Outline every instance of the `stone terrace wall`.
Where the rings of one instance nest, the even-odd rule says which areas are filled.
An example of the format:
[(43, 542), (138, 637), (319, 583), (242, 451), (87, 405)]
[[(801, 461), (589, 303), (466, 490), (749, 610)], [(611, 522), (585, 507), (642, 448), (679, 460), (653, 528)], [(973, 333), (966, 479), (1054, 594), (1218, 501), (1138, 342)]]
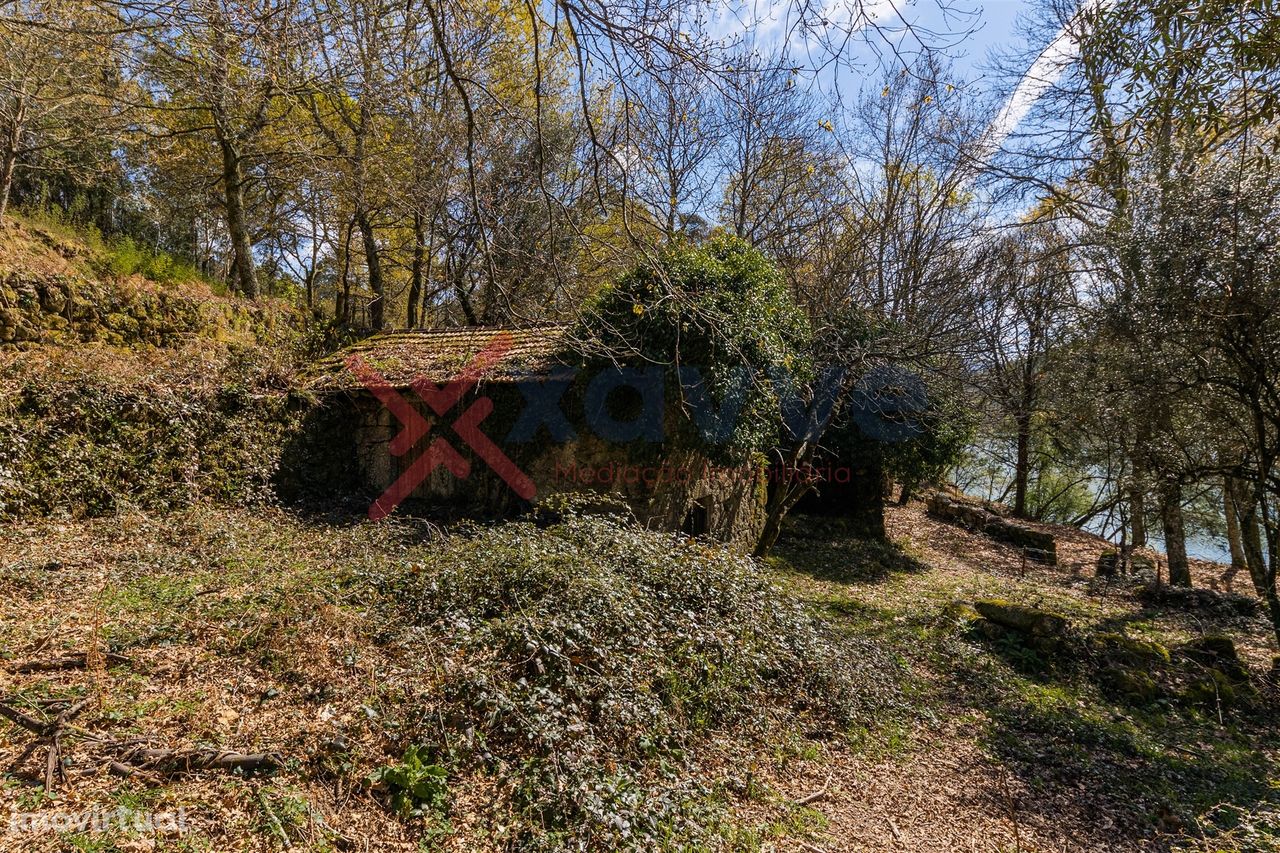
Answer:
[(987, 509), (980, 504), (967, 501), (939, 492), (930, 497), (927, 504), (928, 512), (933, 517), (983, 533), (994, 539), (1022, 549), (1030, 559), (1050, 565), (1057, 565), (1056, 541), (1052, 535), (1003, 517)]

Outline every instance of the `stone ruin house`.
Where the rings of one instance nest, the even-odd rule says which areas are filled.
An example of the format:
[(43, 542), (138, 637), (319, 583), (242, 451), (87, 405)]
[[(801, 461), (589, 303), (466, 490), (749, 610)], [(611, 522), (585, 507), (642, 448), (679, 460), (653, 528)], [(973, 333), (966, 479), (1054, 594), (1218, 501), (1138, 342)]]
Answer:
[[(405, 509), (496, 517), (538, 508), (557, 495), (585, 492), (597, 507), (628, 511), (645, 526), (712, 538), (746, 550), (754, 545), (764, 520), (765, 474), (761, 466), (717, 467), (696, 453), (659, 441), (619, 441), (585, 415), (582, 388), (590, 379), (570, 345), (567, 326), (546, 326), (520, 329), (472, 328), (384, 333), (365, 339), (316, 364), (306, 377), (306, 388), (319, 399), (318, 431), (309, 438), (306, 454), (316, 469), (346, 470), (357, 489), (377, 498), (370, 515), (376, 518), (403, 499)], [(680, 406), (665, 406), (660, 416), (667, 421)], [(342, 477), (333, 477), (329, 490), (342, 488)]]

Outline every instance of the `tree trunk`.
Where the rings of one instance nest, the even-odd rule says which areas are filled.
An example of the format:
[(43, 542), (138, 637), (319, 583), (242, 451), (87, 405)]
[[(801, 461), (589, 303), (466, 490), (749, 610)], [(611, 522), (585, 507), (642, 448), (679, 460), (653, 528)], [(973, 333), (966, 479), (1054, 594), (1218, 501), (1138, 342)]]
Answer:
[(314, 230), (311, 236), (310, 263), (307, 268), (305, 277), (306, 303), (308, 309), (314, 309), (315, 285), (319, 269), (319, 256), (320, 250), (319, 239)]
[[(772, 491), (766, 507), (765, 523), (762, 528), (761, 533), (753, 552), (753, 556), (760, 558), (767, 557), (776, 542), (781, 532), (781, 522), (786, 513), (780, 510), (781, 501), (774, 502)], [(784, 487), (779, 486), (779, 492)]]
[[(1235, 519), (1243, 558), (1256, 594), (1261, 598), (1266, 599), (1266, 582), (1267, 570), (1260, 529), (1257, 504), (1251, 488), (1247, 482), (1235, 477), (1227, 477), (1226, 482), (1226, 489), (1230, 494), (1230, 507)], [(1233, 547), (1233, 564), (1235, 559)]]
[(366, 211), (360, 209), (356, 215), (356, 222), (361, 234), (366, 263), (369, 285), (374, 295), (369, 306), (370, 325), (374, 331), (382, 331), (385, 327), (384, 284), (381, 265), (380, 252), (373, 226)]
[(1173, 480), (1161, 489), (1161, 516), (1169, 574), (1170, 583), (1175, 586), (1190, 587), (1192, 583), (1186, 550), (1185, 527), (1182, 505), (1182, 484)]
[(1129, 496), (1131, 544), (1134, 549), (1145, 547), (1147, 543), (1146, 504), (1144, 489), (1140, 485), (1134, 484), (1129, 490)]
[(455, 295), (458, 301), (459, 306), (463, 313), (467, 326), (478, 326), (480, 323), (469, 295), (459, 280), (454, 287)]
[(419, 315), (421, 325), (426, 326), (429, 321), (428, 302), (434, 298), (434, 292), (432, 287), (434, 254), (433, 250), (436, 218), (434, 213), (424, 236), (425, 261), (424, 266), (424, 284)]
[(3, 226), (7, 213), (11, 191), (27, 110), (27, 99), (17, 94), (15, 98), (14, 107), (5, 137), (5, 146), (0, 167), (0, 226)]
[(1016, 416), (1015, 421), (1017, 430), (1016, 445), (1014, 515), (1019, 518), (1027, 518), (1027, 496), (1030, 464), (1029, 453), (1031, 424), (1029, 414), (1021, 413)]
[(1261, 520), (1261, 525), (1266, 534), (1267, 552), (1266, 564), (1262, 570), (1262, 596), (1267, 604), (1277, 642), (1280, 642), (1280, 594), (1277, 589), (1277, 571), (1280, 566), (1280, 533), (1265, 495), (1256, 504)]
[(350, 220), (347, 224), (344, 240), (341, 248), (342, 262), (341, 286), (336, 295), (336, 309), (335, 314), (340, 323), (350, 326), (350, 293), (351, 289), (350, 266), (351, 240), (354, 227), (354, 220)]
[(0, 164), (0, 227), (5, 223), (14, 174), (16, 167), (17, 153), (15, 147), (7, 146)]
[(256, 299), (259, 295), (251, 244), (244, 213), (243, 174), (241, 160), (231, 141), (223, 138), (220, 142), (223, 164), (222, 177), (228, 228), (232, 244), (235, 287), (246, 298)]
[(414, 243), (411, 267), (411, 279), (408, 297), (407, 314), (407, 328), (414, 329), (419, 325), (419, 303), (422, 291), (425, 249), (424, 222), (421, 212), (415, 210), (413, 217), (413, 225)]
[(1229, 477), (1225, 477), (1222, 489), (1224, 518), (1231, 561), (1230, 568), (1222, 577), (1229, 593), (1231, 590), (1235, 576), (1241, 571), (1247, 569), (1239, 521), (1232, 495), (1232, 490)]
[(759, 558), (766, 557), (774, 546), (781, 532), (783, 519), (790, 510), (811, 487), (808, 477), (801, 474), (811, 460), (813, 446), (804, 443), (788, 451), (786, 457), (780, 460), (778, 476), (769, 484), (765, 510), (765, 521), (752, 555)]

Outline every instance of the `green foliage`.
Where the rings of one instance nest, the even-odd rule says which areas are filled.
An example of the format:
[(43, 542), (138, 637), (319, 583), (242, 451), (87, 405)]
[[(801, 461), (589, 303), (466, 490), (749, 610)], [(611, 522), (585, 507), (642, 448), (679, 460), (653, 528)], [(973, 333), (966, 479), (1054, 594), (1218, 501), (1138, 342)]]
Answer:
[(68, 244), (81, 244), (92, 254), (103, 254), (106, 250), (106, 244), (99, 229), (92, 225), (79, 224), (74, 210), (64, 210), (61, 206), (46, 204), (41, 206), (23, 205), (19, 211), (11, 211), (8, 216), (34, 229), (39, 229)]
[(1091, 479), (1087, 472), (1077, 469), (1068, 461), (1055, 458), (1047, 453), (1035, 456), (1028, 480), (1027, 509), (1030, 517), (1047, 522), (1069, 524), (1085, 514), (1094, 503), (1094, 497), (1090, 489)]
[(667, 251), (656, 266), (639, 266), (605, 289), (586, 313), (586, 336), (602, 351), (594, 366), (611, 366), (610, 356), (634, 356), (665, 368), (669, 402), (689, 394), (681, 390), (676, 366), (694, 367), (701, 373), (702, 391), (717, 410), (728, 400), (742, 399), (740, 413), (729, 436), (711, 441), (693, 423), (683, 422), (674, 440), (723, 463), (743, 462), (774, 445), (777, 437), (778, 407), (768, 373), (778, 370), (801, 374), (808, 370), (800, 355), (812, 335), (806, 318), (793, 300), (781, 274), (769, 260), (740, 239), (719, 235), (700, 248), (680, 247)]
[(430, 747), (413, 745), (407, 748), (400, 763), (381, 767), (372, 774), (370, 781), (375, 785), (383, 787), (389, 792), (391, 809), (403, 817), (441, 814), (446, 810), (448, 802), (448, 773), (444, 767), (434, 762), (434, 752)]
[[(416, 711), (424, 721), (447, 720), (463, 737), (471, 757), (511, 792), (511, 844), (522, 849), (654, 849), (660, 840), (700, 838), (709, 824), (700, 807), (708, 795), (689, 751), (713, 733), (746, 732), (799, 716), (845, 724), (890, 702), (892, 690), (880, 667), (891, 668), (872, 643), (832, 640), (797, 604), (774, 589), (750, 560), (671, 535), (650, 532), (617, 519), (569, 514), (563, 522), (541, 529), (525, 522), (474, 530), (439, 547), (428, 570), (403, 576), (390, 596), (401, 601), (445, 664), (443, 706)], [(409, 735), (424, 741), (440, 736), (434, 722)]]
[(973, 438), (976, 427), (976, 417), (971, 406), (962, 395), (938, 383), (926, 383), (927, 403), (925, 409), (915, 415), (914, 420), (917, 430), (904, 440), (885, 443), (883, 450), (886, 473), (906, 486), (936, 483), (959, 462)]
[[(906, 411), (877, 413), (875, 401), (866, 412), (839, 412), (822, 438), (822, 445), (840, 465), (879, 467), (889, 476), (909, 489), (936, 482), (958, 463), (972, 440), (976, 423), (972, 408), (962, 394), (945, 383), (931, 379), (928, 372), (910, 373), (911, 380), (923, 386), (922, 405)], [(878, 423), (868, 424), (868, 419), (878, 419)]]
[(124, 237), (111, 242), (101, 263), (103, 271), (118, 278), (123, 278), (137, 274), (156, 282), (169, 283), (202, 279), (202, 275), (191, 263), (181, 260), (166, 252), (152, 250), (138, 244), (130, 237)]
[(104, 356), (115, 361), (94, 366), (16, 361), (0, 367), (0, 384), (13, 390), (0, 396), (0, 518), (64, 512), (76, 516), (104, 516), (126, 508), (167, 509), (188, 506), (204, 497), (231, 503), (252, 503), (270, 499), (277, 462), (298, 418), (299, 402), (282, 387), (281, 366), (264, 359), (262, 353), (249, 349), (219, 366), (209, 365), (212, 376), (172, 375), (162, 382), (113, 376), (111, 370), (126, 360), (110, 350)]

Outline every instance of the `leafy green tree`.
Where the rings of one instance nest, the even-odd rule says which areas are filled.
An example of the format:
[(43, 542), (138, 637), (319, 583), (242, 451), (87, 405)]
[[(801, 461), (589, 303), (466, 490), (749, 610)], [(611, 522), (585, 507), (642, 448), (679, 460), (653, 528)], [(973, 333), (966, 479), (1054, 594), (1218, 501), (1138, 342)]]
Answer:
[(111, 32), (111, 20), (91, 3), (76, 0), (21, 0), (6, 4), (0, 22), (0, 226), (7, 212), (14, 181), (20, 167), (39, 167), (48, 172), (73, 172), (81, 183), (112, 163), (110, 150), (96, 142), (102, 133), (122, 130), (117, 120), (124, 97), (123, 73), (117, 59), (119, 36)]

